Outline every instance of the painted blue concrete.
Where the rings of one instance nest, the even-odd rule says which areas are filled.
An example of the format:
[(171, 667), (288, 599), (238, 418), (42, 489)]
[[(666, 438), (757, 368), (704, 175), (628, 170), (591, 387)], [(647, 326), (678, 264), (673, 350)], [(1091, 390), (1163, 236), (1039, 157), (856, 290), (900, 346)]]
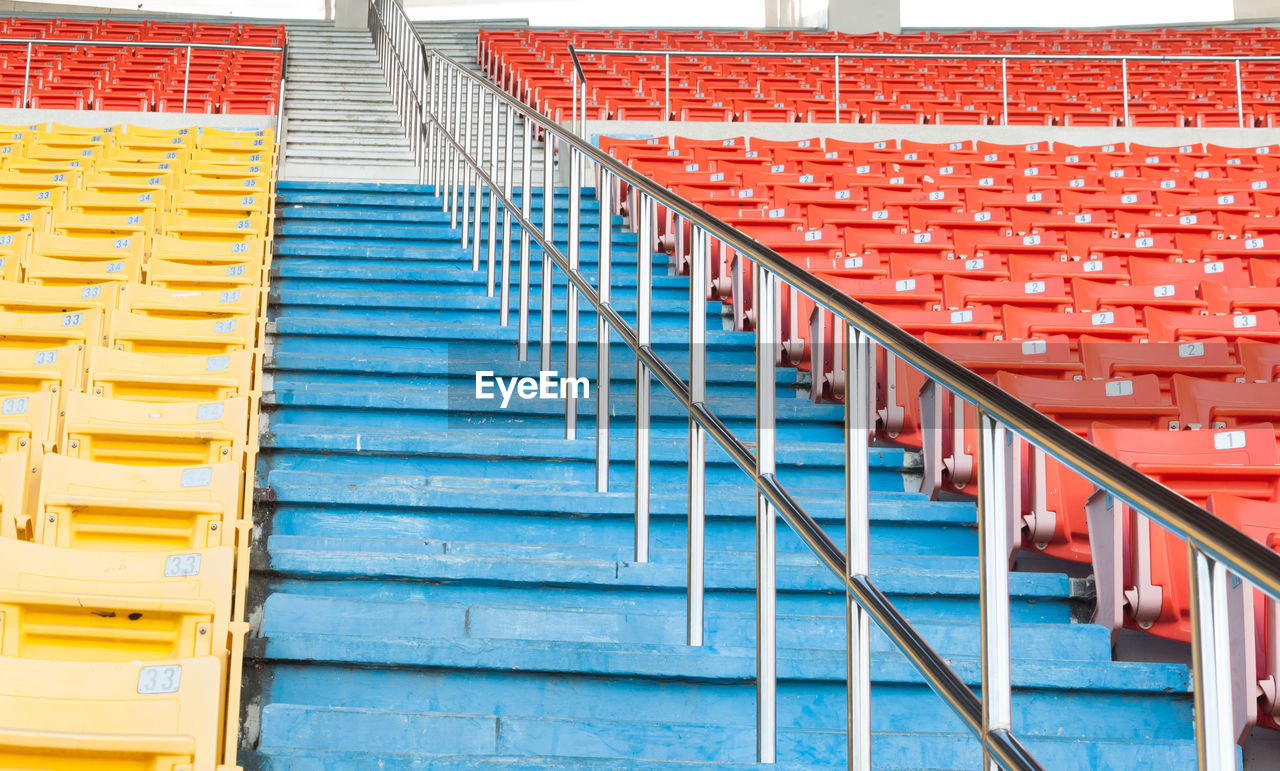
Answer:
[[(506, 411), (471, 394), (476, 368), (509, 376), (537, 370), (515, 361), (515, 327), (497, 327), (498, 309), (428, 187), (281, 183), (267, 363), (275, 387), (262, 398), (269, 421), (259, 465), (260, 500), (248, 693), (247, 765), (267, 769), (739, 769), (754, 768), (754, 502), (752, 490), (723, 450), (708, 448), (707, 647), (689, 649), (684, 640), (686, 424), (683, 411), (661, 387), (654, 385), (652, 560), (631, 562), (634, 359), (614, 340), (610, 491), (594, 492), (595, 398), (580, 403), (579, 439), (564, 441), (562, 403), (514, 402)], [(1189, 679), (1183, 666), (1112, 662), (1105, 630), (1072, 622), (1071, 584), (1064, 575), (1021, 573), (1011, 576), (1016, 731), (1048, 768), (1193, 767)], [(898, 449), (876, 447), (871, 458), (873, 578), (968, 683), (978, 682), (978, 591), (974, 506), (965, 502), (930, 502), (913, 490), (912, 457)], [(779, 769), (841, 768), (845, 765), (844, 598), (838, 583), (784, 524), (779, 526)], [(873, 638), (873, 758), (883, 769), (963, 769), (981, 764), (975, 741), (883, 635)], [(840, 408), (809, 403), (791, 371), (778, 376), (779, 477), (837, 542), (843, 539)], [(708, 305), (709, 403), (733, 430), (750, 441), (754, 410), (751, 336), (723, 330), (720, 306)], [(688, 286), (656, 255), (654, 347), (684, 372)], [(618, 226), (615, 232), (615, 298), (624, 317), (635, 312), (636, 239)], [(583, 311), (579, 372), (595, 379), (595, 318)], [(564, 277), (557, 274), (550, 314), (560, 341), (566, 317)], [(595, 243), (586, 244), (583, 265), (595, 276)], [(541, 313), (534, 254), (534, 329)], [(598, 206), (589, 196), (587, 222), (597, 222)], [(563, 366), (564, 344), (556, 342), (552, 360)], [(560, 222), (568, 196), (556, 190)]]

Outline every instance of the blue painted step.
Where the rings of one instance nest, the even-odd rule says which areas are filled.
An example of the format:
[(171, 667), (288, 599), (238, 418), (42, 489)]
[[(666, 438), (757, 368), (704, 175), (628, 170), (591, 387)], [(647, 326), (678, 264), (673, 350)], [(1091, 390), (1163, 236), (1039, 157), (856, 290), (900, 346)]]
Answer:
[[(264, 508), (256, 540), (249, 701), (242, 763), (264, 769), (380, 768), (747, 769), (754, 765), (754, 489), (714, 442), (708, 449), (706, 648), (684, 646), (687, 454), (684, 413), (658, 385), (653, 392), (651, 561), (632, 561), (634, 357), (613, 340), (609, 493), (594, 491), (594, 400), (581, 402), (578, 439), (563, 439), (563, 403), (519, 403), (507, 409), (459, 395), (481, 366), (507, 377), (536, 370), (541, 255), (534, 251), (532, 362), (515, 361), (515, 327), (497, 327), (498, 299), (485, 297), (485, 280), (427, 187), (281, 183), (269, 331), (273, 388), (262, 400), (268, 420), (258, 474)], [(1105, 631), (1072, 622), (1081, 613), (1065, 575), (1011, 575), (1016, 732), (1048, 768), (1192, 767), (1191, 698), (1183, 666), (1111, 662)], [(914, 490), (914, 456), (878, 447), (871, 453), (873, 579), (969, 684), (978, 682), (976, 535), (973, 503), (928, 501)], [(844, 768), (844, 596), (837, 581), (783, 522), (779, 524), (779, 769)], [(976, 741), (878, 631), (873, 640), (873, 762), (882, 769), (968, 769), (981, 764)], [(792, 371), (778, 376), (779, 478), (837, 543), (843, 543), (842, 412), (806, 401)], [(754, 437), (753, 336), (723, 330), (719, 305), (707, 305), (710, 404), (745, 441)], [(654, 254), (655, 350), (680, 373), (687, 371), (688, 284)], [(614, 226), (614, 295), (624, 316), (635, 310), (636, 235)], [(553, 362), (563, 368), (565, 284), (557, 270), (553, 287)], [(579, 373), (595, 379), (595, 318), (582, 312)], [(585, 238), (583, 273), (595, 277), (595, 244)], [(587, 196), (585, 222), (597, 222), (598, 204)], [(565, 221), (566, 195), (557, 190), (557, 221)]]

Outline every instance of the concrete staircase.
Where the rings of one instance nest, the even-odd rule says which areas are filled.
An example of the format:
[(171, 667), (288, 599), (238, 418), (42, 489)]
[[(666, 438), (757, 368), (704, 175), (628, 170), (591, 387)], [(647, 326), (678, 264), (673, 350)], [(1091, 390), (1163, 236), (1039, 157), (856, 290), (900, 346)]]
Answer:
[(393, 103), (367, 29), (339, 29), (322, 22), (288, 24), (289, 45), (286, 66), (286, 123), (281, 179), (374, 182), (417, 181), (418, 175), (407, 138)]
[[(533, 374), (538, 364), (515, 361), (515, 327), (497, 327), (498, 308), (427, 187), (283, 182), (280, 191), (269, 326), (273, 390), (263, 396), (269, 423), (260, 457), (255, 563), (242, 762), (260, 769), (737, 769), (754, 768), (754, 506), (751, 487), (721, 451), (708, 448), (707, 647), (684, 646), (686, 414), (660, 386), (653, 391), (653, 561), (631, 563), (634, 358), (614, 339), (610, 493), (593, 491), (594, 401), (581, 404), (579, 439), (564, 441), (562, 402), (474, 400), (474, 373)], [(1012, 576), (1014, 728), (1048, 769), (1194, 767), (1188, 671), (1180, 665), (1112, 662), (1106, 630), (1076, 621), (1081, 607), (1063, 575), (1018, 572)], [(968, 683), (978, 680), (978, 584), (973, 504), (929, 501), (912, 491), (910, 460), (900, 449), (872, 450), (872, 562), (876, 581)], [(779, 525), (779, 769), (836, 769), (845, 767), (844, 597), (837, 583), (787, 528)], [(973, 769), (982, 762), (975, 740), (878, 632), (873, 642), (873, 763), (883, 769)], [(841, 408), (807, 403), (785, 371), (778, 386), (779, 477), (839, 543), (843, 540)], [(709, 306), (709, 405), (749, 441), (753, 437), (752, 335), (722, 330), (719, 307)], [(686, 364), (687, 283), (655, 256), (654, 348), (680, 372)], [(635, 313), (636, 237), (614, 228), (614, 295), (624, 317)], [(595, 389), (595, 318), (583, 312), (581, 361)], [(595, 276), (594, 201), (587, 199), (583, 271)], [(555, 286), (555, 340), (563, 340), (564, 286)], [(534, 273), (533, 326), (540, 320)], [(562, 190), (556, 219), (565, 219)]]
[(426, 21), (415, 22), (415, 27), (429, 50), (438, 49), (461, 63), (467, 64), (472, 71), (481, 74), (476, 57), (477, 45), (476, 35), (480, 29), (515, 29), (529, 27), (527, 19), (493, 19), (492, 20)]

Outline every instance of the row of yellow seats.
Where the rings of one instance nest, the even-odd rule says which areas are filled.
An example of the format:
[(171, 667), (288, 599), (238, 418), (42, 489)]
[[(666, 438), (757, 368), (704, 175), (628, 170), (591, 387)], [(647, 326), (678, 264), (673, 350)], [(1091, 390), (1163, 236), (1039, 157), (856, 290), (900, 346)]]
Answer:
[(171, 195), (159, 184), (150, 190), (142, 184), (143, 192), (78, 188), (71, 188), (56, 180), (59, 174), (17, 174), (0, 172), (0, 204), (6, 210), (18, 212), (43, 212), (47, 216), (64, 209), (85, 214), (102, 213), (120, 213), (134, 215), (150, 213), (154, 216), (168, 212), (184, 215), (234, 217), (267, 214), (273, 207), (273, 196), (269, 192), (244, 189), (239, 183), (220, 189), (205, 188), (203, 192), (177, 191)]
[(234, 289), (261, 285), (268, 269), (266, 242), (262, 239), (238, 241), (202, 241), (170, 236), (86, 238), (39, 233), (30, 239), (22, 230), (5, 234), (0, 227), (0, 278), (12, 282), (23, 282), (50, 287), (78, 286), (90, 283), (144, 282), (155, 286), (190, 289)]
[[(265, 211), (264, 199), (248, 203), (233, 201), (204, 201), (189, 196), (234, 197), (270, 194), (270, 176), (245, 166), (228, 164), (199, 164), (179, 170), (153, 168), (153, 164), (116, 164), (96, 170), (64, 169), (46, 164), (13, 164), (0, 173), (0, 189), (9, 194), (30, 191), (40, 194), (37, 200), (49, 200), (53, 209), (66, 208), (85, 198), (73, 198), (74, 191), (135, 196), (127, 203), (143, 203), (163, 211), (191, 208), (220, 211), (225, 210)], [(139, 201), (138, 195), (150, 196)]]
[[(266, 216), (254, 214), (225, 217), (215, 217), (175, 214), (157, 215), (153, 212), (143, 210), (136, 214), (107, 213), (89, 214), (68, 210), (14, 214), (4, 212), (0, 202), (0, 247), (24, 256), (33, 252), (43, 253), (47, 250), (66, 252), (77, 248), (74, 240), (57, 241), (46, 236), (68, 237), (72, 239), (111, 239), (110, 249), (125, 249), (131, 247), (131, 242), (116, 244), (117, 239), (137, 239), (146, 254), (150, 254), (153, 236), (190, 241), (242, 242), (268, 237), (270, 228)], [(185, 251), (217, 248), (207, 243), (190, 244)], [(89, 253), (100, 251), (100, 247), (86, 240), (82, 249)], [(263, 251), (261, 242), (252, 251)]]
[[(47, 129), (39, 126), (0, 126), (0, 148), (11, 148), (6, 151), (0, 150), (3, 155), (17, 154), (35, 148), (55, 154), (59, 151), (69, 151), (64, 157), (71, 158), (82, 151), (107, 151), (118, 149), (126, 151), (163, 152), (176, 148), (198, 150), (213, 153), (275, 153), (275, 134), (271, 129), (237, 130), (202, 128), (157, 129), (135, 126), (76, 127), (54, 124)], [(87, 153), (77, 157), (91, 157)]]
[(229, 770), (235, 763), (252, 489), (256, 442), (276, 149), (272, 132), (53, 127), (0, 127), (0, 620), (0, 767)]

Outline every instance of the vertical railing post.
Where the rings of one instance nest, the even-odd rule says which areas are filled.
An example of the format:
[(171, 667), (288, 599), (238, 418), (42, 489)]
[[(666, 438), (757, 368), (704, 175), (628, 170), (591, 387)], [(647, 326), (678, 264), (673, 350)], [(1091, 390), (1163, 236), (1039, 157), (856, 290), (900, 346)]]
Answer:
[[(845, 326), (845, 484), (847, 579), (851, 581), (869, 575), (870, 469), (869, 447), (874, 393), (871, 372), (872, 345), (865, 334), (850, 324), (837, 320)], [(846, 589), (846, 645), (848, 729), (848, 768), (852, 771), (871, 771), (870, 670), (870, 617)]]
[(1008, 126), (1008, 112), (1009, 108), (1008, 101), (1007, 58), (1003, 57), (1000, 59), (1001, 65), (1002, 106), (1002, 113), (1001, 126)]
[(1124, 127), (1130, 127), (1130, 111), (1128, 85), (1128, 76), (1127, 59), (1121, 59), (1122, 75), (1122, 94)]
[[(462, 157), (462, 151), (454, 147), (452, 156), (454, 169), (452, 175), (453, 183), (451, 187), (451, 227), (458, 228), (459, 202), (462, 188), (465, 183), (465, 173), (466, 167)], [(454, 103), (453, 118), (451, 125), (451, 129), (454, 136), (462, 144), (461, 136), (463, 132), (465, 123), (463, 95), (466, 77), (460, 68), (453, 68), (456, 76), (453, 94)]]
[[(756, 552), (757, 692), (757, 760), (761, 763), (776, 763), (776, 518), (772, 503), (762, 491), (757, 491)], [(776, 278), (758, 262), (754, 262), (754, 275), (756, 402), (756, 472), (761, 479), (771, 479), (775, 472), (775, 401), (776, 395), (775, 350)]]
[(1244, 128), (1245, 124), (1243, 104), (1243, 96), (1241, 66), (1241, 60), (1238, 58), (1234, 60), (1234, 65), (1237, 105), (1238, 123), (1240, 128)]
[[(512, 222), (511, 211), (504, 206), (502, 220), (502, 237), (501, 250), (502, 258), (499, 293), (500, 309), (499, 326), (509, 326), (511, 279), (511, 240)], [(514, 126), (515, 110), (508, 105), (503, 104), (504, 148), (503, 168), (504, 172), (503, 184), (504, 192), (509, 201), (513, 193), (514, 153)]]
[(672, 120), (670, 96), (670, 54), (664, 54), (664, 121)]
[[(528, 226), (521, 225), (520, 266), (518, 307), (518, 360), (528, 361), (530, 293), (531, 235)], [(532, 140), (533, 126), (532, 121), (525, 119), (523, 123), (521, 177), (521, 213), (525, 223), (531, 223), (532, 197)]]
[(472, 136), (472, 113), (473, 87), (474, 83), (470, 77), (463, 73), (465, 93), (465, 103), (463, 108), (462, 135), (459, 139), (464, 148), (464, 157), (462, 161), (462, 203), (460, 216), (461, 230), (461, 248), (465, 250), (469, 248), (470, 228), (469, 218), (471, 209), (471, 184), (473, 177), (473, 171), (470, 164), (466, 161), (465, 156), (469, 156), (473, 153)]
[(835, 112), (835, 123), (839, 125), (841, 116), (840, 89), (840, 58), (838, 55), (834, 57), (834, 90)]
[[(477, 109), (476, 120), (474, 126), (476, 134), (475, 147), (476, 177), (476, 187), (472, 220), (473, 233), (472, 238), (472, 271), (478, 271), (480, 267), (480, 260), (484, 194), (480, 170), (483, 166), (484, 144), (484, 128), (486, 124), (486, 104), (489, 102), (483, 88), (478, 88)], [(490, 187), (489, 198), (493, 199), (493, 191)]]
[(191, 45), (186, 45), (186, 50), (184, 74), (183, 99), (182, 104), (182, 113), (187, 113), (188, 103), (189, 83), (192, 49)]
[(30, 72), (33, 50), (33, 42), (27, 42), (26, 59), (24, 72), (23, 95), (22, 107), (26, 108), (28, 105), (30, 88), (29, 83)]
[(578, 133), (578, 81), (577, 70), (576, 67), (571, 70), (571, 92), (572, 108), (571, 125), (575, 133)]
[(490, 189), (488, 208), (487, 249), (488, 255), (486, 273), (486, 281), (487, 297), (494, 297), (496, 293), (498, 208), (500, 204), (494, 189), (499, 182), (498, 170), (499, 156), (498, 149), (500, 122), (500, 101), (497, 92), (492, 92), (491, 97), (491, 115), (489, 129), (490, 146), (489, 161), (489, 176), (494, 185)]
[(1235, 755), (1233, 706), (1231, 700), (1231, 683), (1230, 638), (1228, 625), (1227, 592), (1229, 578), (1224, 566), (1212, 559), (1189, 540), (1187, 554), (1191, 594), (1191, 622), (1195, 726), (1199, 768), (1203, 771), (1235, 768)]
[[(603, 313), (597, 313), (597, 402), (596, 425), (596, 492), (608, 492), (609, 456), (609, 421), (610, 366), (610, 327)], [(611, 262), (612, 216), (611, 207), (607, 205), (608, 193), (612, 185), (611, 173), (602, 168), (597, 193), (600, 215), (600, 240), (598, 256), (598, 294), (602, 308), (610, 308), (611, 296)]]
[(999, 766), (986, 749), (987, 739), (994, 730), (1011, 730), (1012, 713), (1011, 696), (1009, 580), (1009, 532), (1005, 476), (1006, 428), (984, 413), (979, 414), (979, 450), (978, 533), (980, 545), (981, 682), (983, 723), (984, 769), (999, 771)]
[[(688, 421), (689, 443), (688, 453), (687, 614), (687, 639), (690, 646), (701, 646), (704, 641), (705, 506), (706, 433), (703, 425), (691, 416)], [(708, 246), (707, 233), (694, 223), (689, 223), (691, 240), (690, 250), (689, 379), (690, 401), (695, 407), (704, 406), (706, 401), (707, 254)], [(683, 226), (677, 219), (676, 232)]]
[[(635, 562), (644, 563), (649, 561), (650, 469), (650, 371), (644, 361), (637, 357), (636, 385), (635, 452)], [(637, 289), (637, 337), (639, 346), (644, 350), (651, 346), (652, 220), (652, 200), (642, 191), (637, 191), (638, 240), (637, 245), (638, 274)]]
[[(540, 336), (540, 371), (550, 371), (551, 362), (552, 315), (554, 264), (548, 253), (544, 251), (541, 265)], [(554, 230), (555, 196), (554, 175), (556, 144), (556, 137), (548, 130), (544, 135), (542, 222), (543, 237), (547, 243), (554, 244)]]
[(444, 73), (444, 83), (442, 89), (442, 124), (444, 136), (440, 140), (442, 160), (442, 183), (444, 188), (441, 203), (441, 211), (446, 213), (449, 209), (449, 204), (453, 181), (453, 169), (451, 146), (447, 139), (447, 134), (453, 130), (453, 89), (455, 73), (453, 66), (446, 66)]
[[(565, 440), (576, 440), (577, 406), (576, 392), (573, 385), (577, 373), (578, 357), (578, 290), (570, 279), (566, 287), (566, 340), (565, 344), (566, 366), (565, 378), (569, 384), (565, 398)], [(581, 235), (581, 159), (577, 148), (569, 146), (569, 178), (568, 241), (568, 259), (570, 275), (577, 273), (580, 265)]]

